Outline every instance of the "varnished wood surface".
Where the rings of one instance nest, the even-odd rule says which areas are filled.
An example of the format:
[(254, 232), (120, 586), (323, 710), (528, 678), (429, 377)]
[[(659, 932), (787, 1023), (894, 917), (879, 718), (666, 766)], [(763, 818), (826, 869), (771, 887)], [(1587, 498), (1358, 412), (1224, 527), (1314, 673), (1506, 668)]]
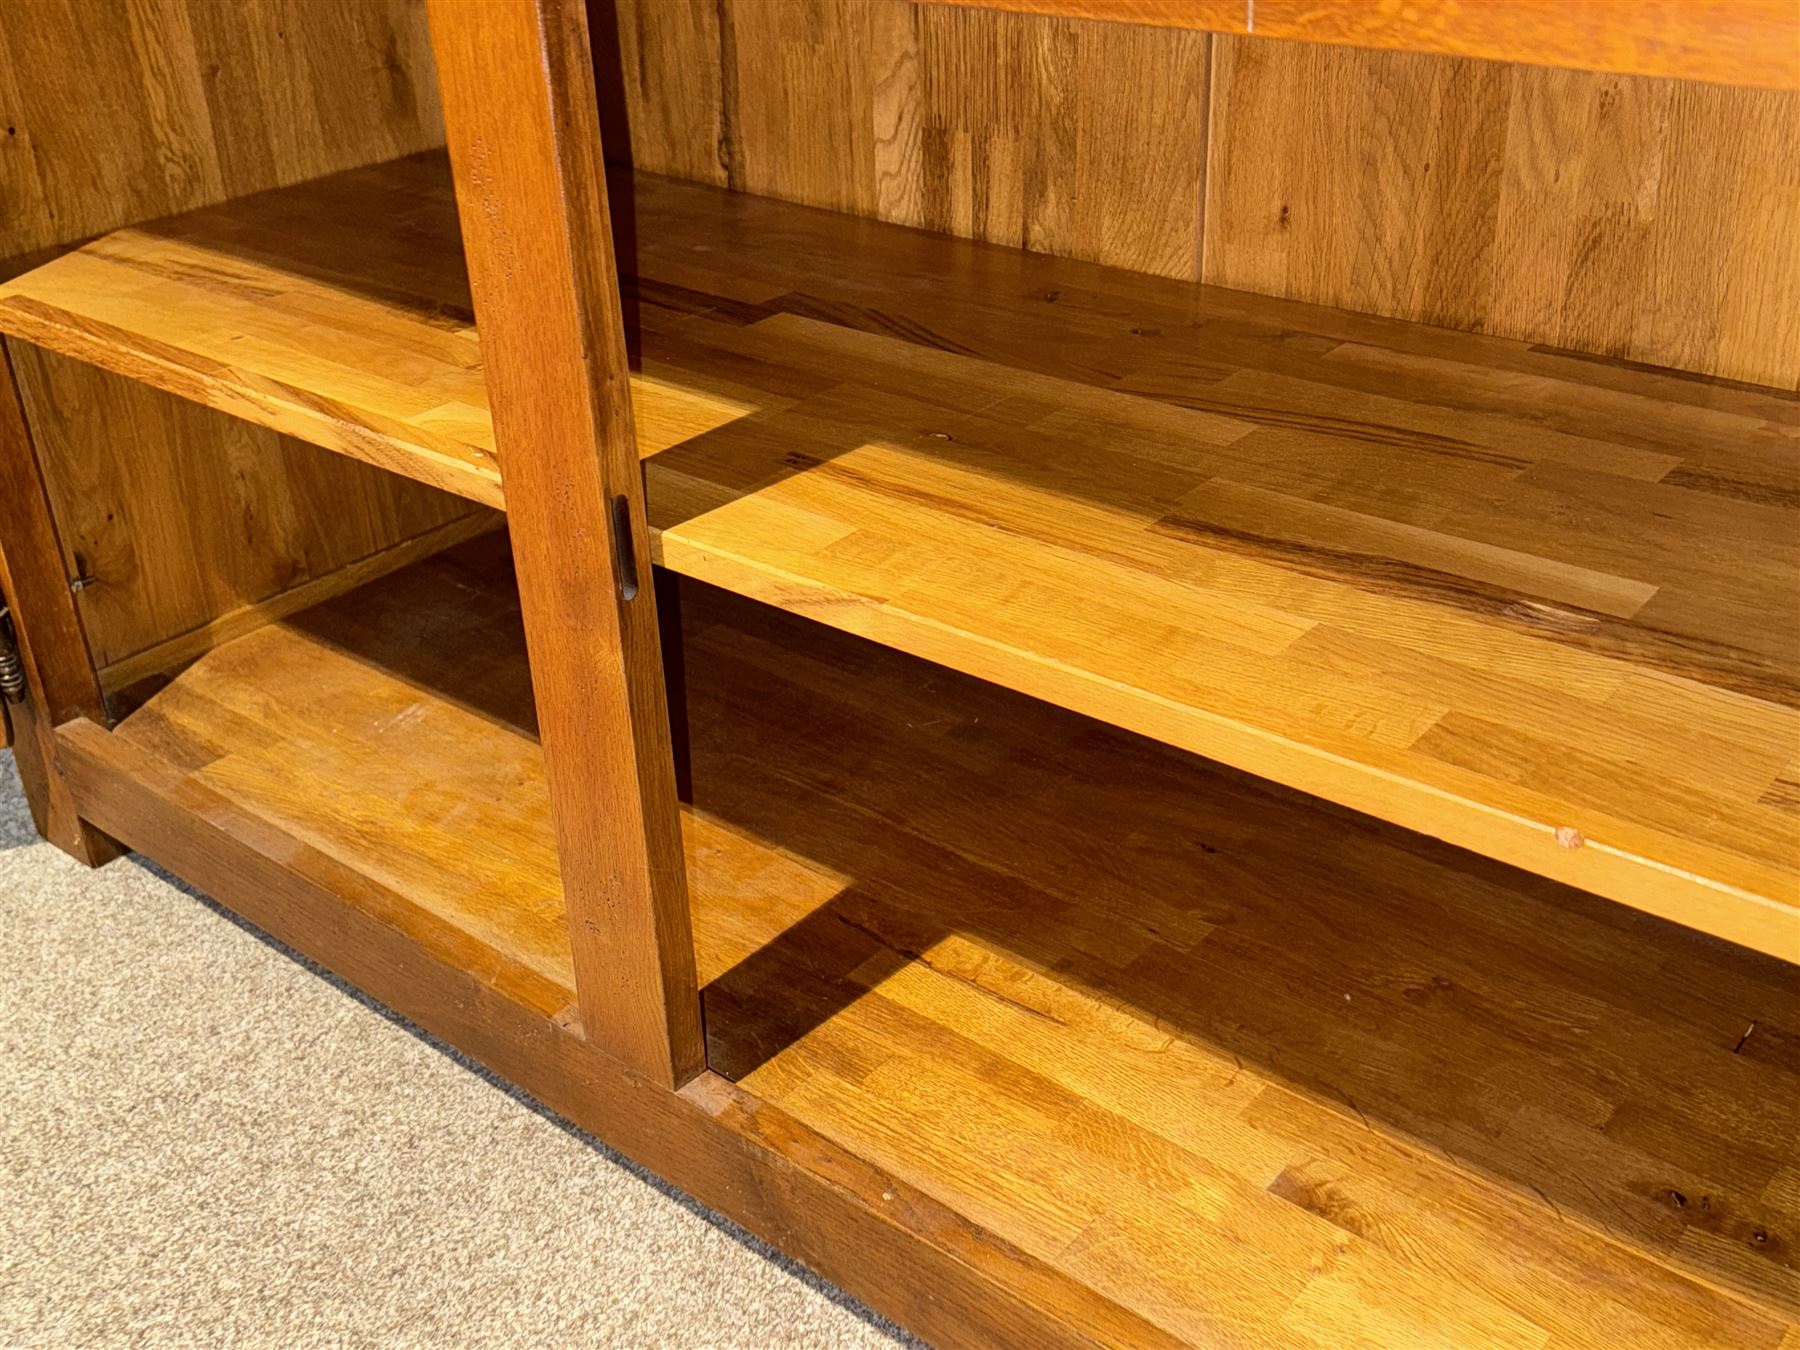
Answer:
[(505, 492), (573, 951), (577, 998), (587, 1035), (613, 1057), (649, 1079), (677, 1089), (706, 1067), (656, 609), (652, 594), (642, 478), (584, 0), (431, 0), (432, 29), (457, 199)]
[(328, 598), (360, 586), (374, 578), (420, 560), (463, 541), (503, 526), (504, 516), (488, 509), (476, 509), (369, 555), (293, 585), (270, 596), (228, 609), (201, 624), (97, 669), (101, 690), (110, 695), (162, 674), (181, 670), (206, 652), (284, 616), (316, 605)]
[[(713, 1069), (820, 1140), (843, 1174), (873, 1168), (1070, 1285), (1092, 1285), (1169, 1337), (1210, 1345), (1778, 1346), (1800, 1316), (1795, 1240), (1800, 1220), (1800, 1064), (1792, 1054), (1800, 995), (1788, 967), (1541, 880), (1206, 766), (1185, 755), (702, 587), (683, 604), (695, 785), (683, 830)], [(160, 795), (279, 858), (316, 855), (355, 904), (475, 980), (545, 1014), (573, 992), (518, 618), (499, 540), (482, 540), (238, 640), (205, 657), (123, 724), (117, 739), (162, 768)], [(1147, 1341), (1116, 1326), (1107, 1343)]]
[(295, 608), (368, 579), (393, 547), (417, 549), (418, 541), (475, 528), (489, 512), (462, 499), (16, 340), (13, 349), (62, 545), (61, 565), (67, 578), (83, 580), (75, 601), (101, 681), (108, 687), (154, 669), (161, 652), (203, 649), (208, 631), (250, 608)]
[(442, 145), (443, 137), (422, 0), (16, 0), (0, 29), (0, 118), (0, 277), (18, 269), (12, 259), (84, 240), (122, 226)]
[(1635, 0), (1627, 5), (1606, 0), (1418, 0), (1402, 5), (1366, 0), (1070, 0), (930, 0), (940, 4), (1242, 34), (1408, 52), (1441, 53), (1605, 71), (1800, 90), (1800, 18), (1785, 0)]
[(676, 1094), (635, 1074), (581, 1035), (568, 1014), (547, 1018), (389, 920), (393, 898), (374, 882), (182, 775), (151, 753), (84, 720), (57, 728), (58, 754), (78, 788), (82, 809), (251, 922), (519, 1086), (556, 1112), (940, 1346), (1019, 1345), (1075, 1350), (1097, 1346), (1164, 1347), (1175, 1340), (1100, 1292), (1078, 1283), (718, 1076), (704, 1072)]
[(637, 304), (644, 372), (675, 384), (688, 369), (762, 390), (763, 410), (654, 457), (647, 468), (662, 561), (679, 570), (1790, 959), (1800, 954), (1800, 823), (1789, 794), (1800, 730), (1800, 408), (1792, 399), (1534, 352), (1521, 345), (1310, 309), (940, 238), (643, 177), (635, 184)]
[[(0, 279), (108, 230), (443, 144), (422, 0), (17, 0), (0, 16)], [(96, 660), (104, 667), (188, 638), (245, 606), (274, 602), (297, 586), (315, 601), (333, 571), (354, 564), (363, 580), (388, 545), (408, 543), (468, 512), (467, 505), (101, 372), (14, 344), (14, 357), (64, 552), (65, 577), (85, 582), (75, 602)]]
[[(1790, 388), (1800, 382), (1800, 311), (1771, 299), (1800, 289), (1800, 93), (1287, 41), (892, 0), (609, 0), (616, 41), (598, 43), (609, 153), (649, 171), (1044, 252)], [(1375, 14), (1369, 6), (1308, 5), (1317, 20)], [(1398, 23), (1421, 6), (1385, 9)], [(1258, 32), (1279, 13), (1263, 4)]]
[[(1790, 397), (983, 246), (645, 176), (617, 183), (636, 356), (634, 410), (649, 465), (652, 523), (670, 566), (1769, 952), (1800, 955), (1800, 822), (1791, 785), (1800, 779), (1800, 407)], [(416, 160), (320, 185), (322, 201), (443, 199), (442, 169)], [(381, 308), (419, 354), (442, 335), (415, 300)], [(476, 398), (478, 358), (464, 318), (457, 361), (476, 440), (492, 441)], [(338, 423), (314, 418), (301, 430), (328, 442)]]
[[(451, 185), (440, 153), (358, 170), (116, 233), (0, 286), (0, 331), (194, 402), (495, 507), (504, 499)], [(649, 385), (637, 391), (639, 449), (648, 454), (738, 414), (727, 400)]]

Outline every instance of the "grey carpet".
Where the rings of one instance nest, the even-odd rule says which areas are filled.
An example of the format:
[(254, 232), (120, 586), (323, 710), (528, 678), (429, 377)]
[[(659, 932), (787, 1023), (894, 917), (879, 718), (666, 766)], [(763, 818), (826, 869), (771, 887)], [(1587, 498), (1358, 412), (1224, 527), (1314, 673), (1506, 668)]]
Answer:
[(89, 872), (35, 838), (10, 756), (0, 751), (0, 1346), (888, 1347), (909, 1342), (896, 1329), (446, 1050), (134, 857)]

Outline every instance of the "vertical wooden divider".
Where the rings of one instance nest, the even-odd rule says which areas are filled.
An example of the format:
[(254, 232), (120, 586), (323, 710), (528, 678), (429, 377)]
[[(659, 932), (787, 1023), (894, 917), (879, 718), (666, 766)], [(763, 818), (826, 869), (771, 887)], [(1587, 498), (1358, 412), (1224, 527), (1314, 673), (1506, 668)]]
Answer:
[(429, 0), (430, 24), (508, 514), (564, 886), (582, 1023), (588, 1038), (641, 1074), (678, 1086), (705, 1066), (640, 467), (634, 439), (622, 316), (606, 197), (595, 87), (583, 0)]

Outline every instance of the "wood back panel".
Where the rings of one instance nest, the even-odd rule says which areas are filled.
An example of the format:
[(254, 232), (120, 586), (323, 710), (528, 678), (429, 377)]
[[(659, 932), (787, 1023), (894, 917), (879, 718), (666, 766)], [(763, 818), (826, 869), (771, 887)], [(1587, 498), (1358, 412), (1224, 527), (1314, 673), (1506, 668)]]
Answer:
[[(117, 227), (440, 145), (443, 134), (422, 0), (34, 0), (8, 6), (0, 36), (0, 257), (0, 275), (12, 275), (67, 246)], [(32, 421), (70, 577), (93, 578), (77, 601), (97, 665), (114, 665), (303, 585), (317, 599), (322, 579), (355, 562), (370, 576), (369, 559), (474, 512), (472, 505), (15, 342), (20, 389)]]
[(95, 664), (104, 671), (178, 636), (203, 630), (212, 620), (294, 590), (480, 510), (468, 501), (29, 345), (12, 343), (28, 416), (47, 468), (46, 485), (57, 518), (68, 576), (85, 581), (77, 597)]
[(1790, 389), (1800, 385), (1800, 315), (1776, 300), (1800, 290), (1799, 94), (1200, 33), (884, 0), (593, 0), (610, 152), (647, 170), (1061, 255), (1468, 329)]
[(8, 6), (0, 43), (0, 259), (14, 258), (88, 238), (123, 225), (443, 144), (443, 135), (422, 0), (31, 0)]
[(1780, 92), (1238, 38), (1218, 38), (1215, 45), (1203, 279), (1221, 285), (1789, 388), (1800, 374), (1800, 97)]
[(863, 0), (722, 0), (594, 0), (609, 153), (646, 170), (924, 228), (1179, 277), (1194, 276), (1205, 116), (1206, 37), (1199, 35)]

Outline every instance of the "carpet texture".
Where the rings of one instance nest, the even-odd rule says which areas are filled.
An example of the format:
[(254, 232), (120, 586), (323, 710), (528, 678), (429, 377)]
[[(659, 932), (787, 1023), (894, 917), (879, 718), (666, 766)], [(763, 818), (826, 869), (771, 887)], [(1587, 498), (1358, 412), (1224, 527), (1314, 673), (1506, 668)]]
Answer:
[(917, 1343), (727, 1223), (530, 1104), (525, 1098), (134, 857), (89, 872), (35, 837), (8, 753), (0, 752), (0, 1346), (888, 1347)]

